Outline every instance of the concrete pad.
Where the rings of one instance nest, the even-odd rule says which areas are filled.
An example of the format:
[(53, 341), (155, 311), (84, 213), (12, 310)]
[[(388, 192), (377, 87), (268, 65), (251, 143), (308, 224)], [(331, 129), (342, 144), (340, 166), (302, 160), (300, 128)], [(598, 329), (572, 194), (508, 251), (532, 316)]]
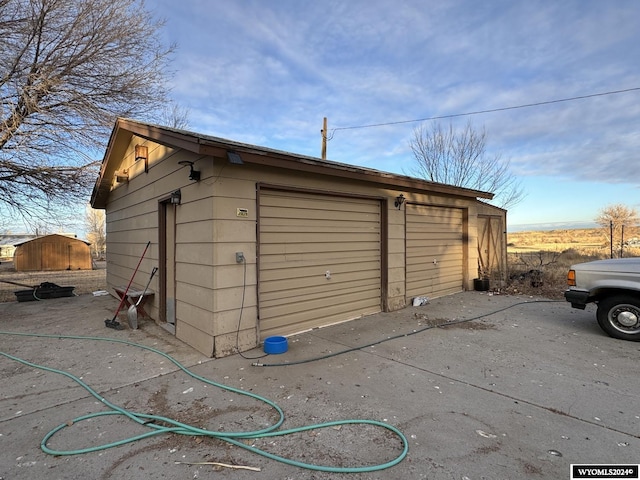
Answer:
[[(421, 478), (436, 479), (569, 478), (570, 463), (640, 463), (640, 385), (636, 373), (640, 358), (640, 344), (608, 338), (597, 326), (594, 309), (574, 310), (566, 303), (533, 298), (465, 292), (392, 313), (375, 315), (290, 337), (288, 352), (263, 358), (260, 349), (217, 360), (205, 358), (151, 322), (142, 321), (140, 331), (104, 329), (104, 318), (112, 316), (117, 304), (111, 297), (83, 296), (28, 304), (0, 303), (0, 330), (6, 331), (107, 337), (139, 343), (171, 354), (197, 375), (276, 401), (286, 414), (283, 430), (326, 421), (360, 418), (387, 422), (401, 430), (409, 441), (409, 455), (401, 463), (384, 471), (346, 475), (358, 479)], [(165, 434), (103, 451), (70, 456), (50, 456), (40, 450), (41, 439), (53, 428), (83, 414), (106, 410), (104, 405), (66, 377), (28, 367), (0, 355), (2, 382), (0, 398), (0, 477), (7, 479), (58, 478), (277, 478), (316, 479), (345, 478), (345, 474), (318, 472), (278, 463), (214, 438)], [(127, 344), (88, 339), (37, 338), (0, 335), (0, 351), (77, 374), (108, 400), (135, 412), (162, 414), (209, 430), (245, 431), (263, 428), (277, 420), (272, 407), (197, 380), (160, 355)], [(366, 425), (344, 426), (249, 442), (278, 455), (335, 466), (391, 461), (400, 451), (400, 442), (386, 430)], [(74, 424), (50, 439), (50, 447), (78, 449), (143, 433), (145, 428), (122, 417), (108, 416)], [(261, 473), (174, 462), (213, 461), (261, 468)], [(252, 363), (290, 365), (254, 367)]]

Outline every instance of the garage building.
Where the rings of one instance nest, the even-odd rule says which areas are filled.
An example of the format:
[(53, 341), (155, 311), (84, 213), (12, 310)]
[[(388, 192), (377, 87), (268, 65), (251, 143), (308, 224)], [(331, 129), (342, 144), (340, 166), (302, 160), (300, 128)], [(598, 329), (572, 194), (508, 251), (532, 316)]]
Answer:
[(15, 271), (44, 271), (67, 270), (91, 270), (93, 266), (90, 251), (90, 243), (66, 235), (50, 234), (27, 240), (16, 244), (13, 257)]
[[(267, 336), (287, 335), (371, 314), (403, 308), (416, 296), (441, 296), (473, 288), (473, 279), (491, 269), (500, 276), (506, 249), (504, 231), (506, 212), (478, 200), (492, 198), (492, 194), (285, 152), (121, 118), (113, 130), (91, 200), (93, 208), (106, 209), (107, 237), (107, 282), (111, 290), (127, 283), (148, 241), (152, 243), (134, 280), (134, 287), (143, 288), (154, 265), (160, 269), (150, 286), (154, 293), (147, 310), (158, 323), (206, 355), (219, 357), (255, 347)], [(487, 217), (494, 228), (503, 228), (490, 246), (501, 251), (488, 257), (477, 236), (486, 231)], [(482, 257), (491, 258), (492, 265), (487, 267)]]

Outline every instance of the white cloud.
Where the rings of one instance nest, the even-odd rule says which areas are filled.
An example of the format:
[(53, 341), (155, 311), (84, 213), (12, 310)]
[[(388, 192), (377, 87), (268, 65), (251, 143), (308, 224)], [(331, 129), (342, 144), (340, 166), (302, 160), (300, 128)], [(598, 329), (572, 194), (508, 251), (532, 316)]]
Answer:
[[(309, 155), (319, 155), (322, 116), (329, 117), (329, 128), (393, 122), (525, 104), (638, 86), (640, 59), (639, 2), (632, 0), (609, 2), (590, 0), (512, 2), (503, 0), (489, 2), (408, 0), (401, 2), (378, 0), (325, 1), (321, 2), (226, 0), (159, 0), (156, 10), (167, 18), (167, 37), (180, 43), (175, 65), (174, 93), (177, 99), (191, 110), (194, 130)], [(640, 142), (637, 126), (640, 119), (640, 91), (617, 95), (453, 119), (454, 124), (468, 122), (487, 129), (491, 148), (511, 159), (514, 170), (525, 176), (556, 175), (567, 179), (638, 183), (637, 153)], [(402, 173), (412, 161), (407, 143), (416, 124), (406, 123), (392, 126), (337, 131), (329, 146), (329, 158)]]

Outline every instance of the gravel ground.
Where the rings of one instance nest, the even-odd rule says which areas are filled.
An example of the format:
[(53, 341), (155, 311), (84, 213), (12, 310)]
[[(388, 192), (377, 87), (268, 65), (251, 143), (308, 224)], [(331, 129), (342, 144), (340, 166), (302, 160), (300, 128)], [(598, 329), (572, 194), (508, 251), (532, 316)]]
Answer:
[[(571, 463), (637, 464), (640, 447), (640, 384), (637, 380), (640, 344), (608, 338), (596, 325), (594, 307), (576, 311), (567, 304), (529, 296), (466, 292), (432, 300), (428, 305), (375, 315), (290, 337), (288, 352), (258, 360), (272, 367), (253, 367), (254, 360), (236, 355), (216, 360), (204, 357), (149, 320), (142, 321), (138, 330), (105, 328), (104, 319), (112, 315), (117, 303), (114, 297), (85, 295), (44, 301), (0, 303), (0, 331), (49, 334), (49, 338), (0, 335), (0, 351), (35, 363), (77, 374), (106, 399), (131, 411), (158, 414), (207, 429), (227, 432), (246, 431), (274, 423), (273, 410), (255, 401), (195, 380), (155, 353), (126, 344), (95, 340), (96, 336), (136, 342), (170, 354), (197, 375), (271, 399), (281, 406), (286, 416), (283, 430), (330, 420), (366, 419), (386, 422), (398, 428), (408, 439), (409, 455), (397, 465), (386, 470), (351, 474), (319, 472), (286, 465), (209, 437), (166, 434), (98, 452), (66, 456), (46, 455), (39, 446), (46, 433), (60, 424), (67, 427), (47, 443), (57, 449), (78, 449), (144, 433), (144, 427), (114, 415), (74, 423), (77, 417), (106, 410), (105, 405), (66, 378), (0, 356), (0, 478), (15, 480), (88, 478), (109, 480), (204, 479), (388, 480), (393, 479), (456, 480), (569, 479)], [(363, 426), (344, 426), (255, 441), (256, 445), (275, 454), (327, 466), (366, 465), (392, 459), (401, 451), (398, 439), (384, 431)], [(192, 463), (215, 462), (260, 468), (260, 472)], [(79, 335), (93, 338), (63, 338), (59, 335)], [(248, 357), (261, 355), (259, 349), (244, 354)]]

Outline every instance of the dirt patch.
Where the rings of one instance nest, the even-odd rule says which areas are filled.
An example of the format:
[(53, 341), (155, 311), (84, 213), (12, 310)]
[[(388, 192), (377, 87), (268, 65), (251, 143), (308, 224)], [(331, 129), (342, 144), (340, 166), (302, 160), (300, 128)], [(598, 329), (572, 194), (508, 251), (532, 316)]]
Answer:
[(492, 324), (489, 324), (476, 321), (467, 321), (465, 322), (460, 322), (451, 324), (448, 328), (456, 328), (474, 330), (495, 330), (496, 326)]
[[(106, 281), (106, 262), (96, 262), (95, 266), (93, 270), (76, 270), (25, 272), (16, 272), (13, 267), (13, 262), (2, 262), (0, 265), (0, 302), (12, 302), (16, 301), (15, 291), (29, 289), (26, 287), (31, 287), (39, 285), (44, 282), (49, 282), (54, 283), (60, 286), (74, 286), (73, 294), (80, 295), (90, 293), (99, 290), (105, 290), (107, 286)], [(26, 285), (25, 287), (4, 282), (6, 281)]]
[(442, 318), (430, 319), (425, 315), (414, 314), (414, 317), (420, 320), (421, 324), (428, 327), (439, 327), (456, 328), (474, 330), (485, 330), (496, 329), (495, 325), (476, 321), (463, 321), (453, 322), (449, 319)]

